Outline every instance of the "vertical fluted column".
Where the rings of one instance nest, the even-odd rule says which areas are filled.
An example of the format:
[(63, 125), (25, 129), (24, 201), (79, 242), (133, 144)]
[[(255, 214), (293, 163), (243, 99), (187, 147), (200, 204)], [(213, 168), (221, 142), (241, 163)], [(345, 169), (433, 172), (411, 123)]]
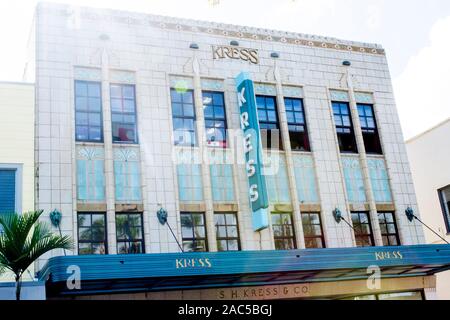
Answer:
[(367, 200), (369, 204), (371, 222), (374, 240), (376, 246), (383, 246), (383, 243), (379, 223), (376, 205), (374, 198), (367, 161), (367, 157), (361, 128), (355, 95), (353, 85), (350, 69), (348, 67), (346, 70), (347, 84), (349, 93), (350, 109), (354, 127), (355, 137), (359, 154), (359, 159), (362, 171)]
[(297, 248), (304, 249), (305, 245), (301, 214), (300, 209), (300, 204), (297, 193), (297, 187), (295, 178), (294, 165), (290, 142), (289, 131), (286, 114), (285, 107), (282, 83), (280, 73), (278, 67), (275, 62), (275, 67), (274, 74), (276, 82), (278, 113), (280, 124), (280, 129), (283, 147), (285, 153), (289, 186), (291, 198), (291, 202), (293, 206), (293, 221), (296, 232), (295, 231)]
[(114, 161), (112, 137), (112, 133), (110, 101), (109, 72), (109, 57), (105, 48), (102, 53), (102, 102), (103, 124), (104, 139), (105, 161), (105, 180), (106, 188), (105, 192), (106, 198), (108, 242), (108, 254), (117, 254), (116, 237), (115, 210), (115, 191), (114, 168)]
[(194, 84), (194, 96), (196, 116), (196, 127), (198, 135), (198, 144), (201, 156), (201, 169), (204, 195), (206, 227), (207, 234), (208, 248), (210, 252), (216, 252), (217, 250), (216, 233), (214, 221), (214, 209), (212, 193), (208, 148), (206, 144), (205, 123), (204, 119), (203, 102), (201, 81), (200, 72), (200, 67), (197, 58), (193, 58)]

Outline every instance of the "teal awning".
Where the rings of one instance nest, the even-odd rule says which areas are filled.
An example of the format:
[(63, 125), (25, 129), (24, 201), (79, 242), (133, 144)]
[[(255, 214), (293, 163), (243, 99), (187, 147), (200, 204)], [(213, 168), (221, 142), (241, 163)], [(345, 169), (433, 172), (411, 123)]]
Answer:
[[(159, 254), (119, 255), (65, 256), (51, 258), (43, 269), (38, 273), (40, 280), (46, 281), (48, 296), (105, 294), (125, 292), (147, 292), (154, 291), (264, 285), (269, 285), (367, 279), (369, 275), (367, 269), (371, 266), (379, 266), (383, 278), (426, 276), (450, 269), (450, 245), (422, 245), (418, 246), (382, 247), (301, 250), (287, 251), (252, 251), (205, 253), (181, 253)], [(66, 281), (71, 274), (67, 269), (72, 266), (79, 266), (81, 274), (81, 290), (69, 290), (66, 285)]]

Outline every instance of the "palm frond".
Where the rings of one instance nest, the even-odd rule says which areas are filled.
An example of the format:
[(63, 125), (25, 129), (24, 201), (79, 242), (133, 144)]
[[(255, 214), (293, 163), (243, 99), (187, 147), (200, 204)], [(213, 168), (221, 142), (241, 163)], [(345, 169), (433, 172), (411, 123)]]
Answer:
[(24, 272), (33, 262), (46, 253), (55, 249), (72, 249), (73, 245), (71, 238), (67, 236), (62, 237), (58, 235), (53, 234), (48, 224), (39, 221), (42, 211), (37, 212), (32, 212), (21, 215), (13, 214), (0, 217), (0, 224), (3, 228), (4, 233), (0, 235), (0, 268), (8, 269), (17, 274)]

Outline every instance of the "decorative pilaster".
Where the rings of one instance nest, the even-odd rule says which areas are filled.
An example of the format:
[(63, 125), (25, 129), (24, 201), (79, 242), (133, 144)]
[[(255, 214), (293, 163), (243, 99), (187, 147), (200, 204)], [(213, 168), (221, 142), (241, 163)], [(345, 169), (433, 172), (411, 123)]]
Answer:
[(359, 154), (359, 159), (363, 176), (364, 186), (366, 193), (367, 201), (369, 205), (371, 222), (375, 244), (377, 246), (383, 246), (383, 244), (377, 211), (376, 204), (374, 197), (370, 178), (370, 174), (367, 161), (367, 157), (360, 123), (355, 94), (353, 86), (352, 78), (349, 67), (346, 70), (346, 78), (348, 89), (350, 106), (350, 110), (354, 128), (356, 142)]
[(112, 143), (112, 129), (111, 118), (110, 99), (109, 76), (109, 57), (105, 48), (102, 53), (102, 103), (103, 123), (105, 158), (105, 173), (107, 220), (108, 244), (108, 252), (111, 254), (117, 254), (116, 235), (115, 212), (115, 196), (114, 173), (113, 144)]
[(206, 228), (207, 234), (208, 248), (210, 252), (217, 252), (216, 231), (214, 221), (214, 209), (211, 184), (209, 155), (206, 143), (206, 134), (205, 134), (202, 89), (200, 73), (200, 66), (197, 58), (195, 56), (193, 60), (194, 82), (194, 97), (196, 117), (196, 124), (198, 145), (200, 150), (201, 158), (202, 178), (204, 194)]
[(293, 219), (296, 238), (297, 248), (304, 249), (305, 247), (304, 235), (299, 201), (297, 191), (292, 153), (290, 142), (289, 131), (286, 114), (283, 91), (282, 81), (279, 69), (275, 61), (274, 75), (276, 82), (276, 88), (278, 111), (278, 115), (280, 122), (280, 128), (282, 139), (283, 147), (286, 159), (289, 186), (293, 208)]

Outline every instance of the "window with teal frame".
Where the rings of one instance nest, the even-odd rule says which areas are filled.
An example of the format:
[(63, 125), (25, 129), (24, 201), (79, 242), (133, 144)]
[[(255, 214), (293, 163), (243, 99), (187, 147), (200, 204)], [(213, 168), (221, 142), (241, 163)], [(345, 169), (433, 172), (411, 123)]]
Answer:
[(115, 187), (115, 195), (116, 201), (123, 202), (137, 202), (142, 200), (140, 169), (140, 163), (138, 154), (138, 150), (122, 148), (114, 149), (114, 165)]
[(76, 172), (77, 170), (77, 199), (81, 201), (101, 202), (105, 200), (105, 181), (104, 158), (104, 152), (103, 148), (89, 147), (82, 147), (77, 149)]
[(179, 191), (179, 200), (183, 202), (194, 202), (203, 201), (203, 187), (201, 170), (201, 166), (198, 164), (178, 164), (177, 167), (178, 187)]
[(232, 166), (228, 164), (214, 164), (210, 166), (211, 182), (212, 187), (213, 201), (216, 202), (232, 202), (235, 200), (234, 191), (234, 187)]
[[(271, 157), (271, 164), (269, 167), (265, 167), (264, 169), (269, 199), (270, 203), (290, 203), (290, 196), (289, 183), (286, 166), (286, 163), (283, 157), (279, 156)], [(275, 163), (276, 160), (279, 163)]]
[(392, 197), (390, 188), (388, 175), (384, 159), (380, 158), (373, 158), (368, 160), (368, 165), (370, 178), (373, 192), (376, 203), (392, 203)]
[(297, 192), (298, 198), (301, 203), (319, 203), (318, 191), (317, 186), (315, 175), (314, 166), (313, 160), (311, 156), (301, 155), (293, 155), (294, 169), (294, 173), (296, 182)]
[(365, 192), (364, 181), (361, 168), (360, 163), (358, 158), (350, 157), (342, 157), (343, 168), (346, 188), (349, 202), (354, 203), (362, 203), (366, 202), (366, 196)]

